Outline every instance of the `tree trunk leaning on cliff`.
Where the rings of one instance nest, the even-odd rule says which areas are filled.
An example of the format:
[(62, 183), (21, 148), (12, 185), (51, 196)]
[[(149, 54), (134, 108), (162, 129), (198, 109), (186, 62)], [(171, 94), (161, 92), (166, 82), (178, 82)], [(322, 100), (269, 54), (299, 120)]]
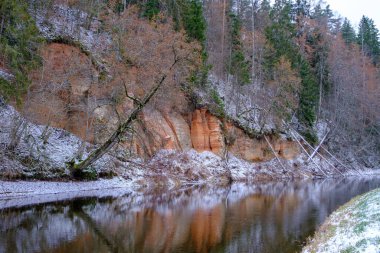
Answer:
[[(151, 99), (164, 82), (168, 74), (164, 74), (159, 81), (144, 97), (141, 101), (137, 99), (132, 97), (127, 96), (132, 99), (137, 105), (129, 116), (126, 121), (119, 125), (116, 131), (112, 134), (108, 140), (97, 149), (90, 154), (86, 159), (78, 163), (75, 163), (74, 159), (69, 162), (69, 167), (71, 171), (79, 170), (79, 171), (84, 169), (88, 167), (103, 156), (106, 153), (117, 143), (122, 135), (125, 134), (144, 107)], [(176, 59), (169, 71), (171, 70), (178, 61), (178, 59)]]

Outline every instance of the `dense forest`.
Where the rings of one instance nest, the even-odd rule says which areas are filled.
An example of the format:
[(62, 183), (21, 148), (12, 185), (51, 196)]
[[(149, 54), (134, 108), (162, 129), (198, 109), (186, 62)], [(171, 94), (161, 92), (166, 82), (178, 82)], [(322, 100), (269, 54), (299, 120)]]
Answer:
[[(0, 4), (0, 93), (3, 100), (15, 106), (26, 118), (37, 122), (64, 128), (93, 143), (101, 143), (107, 140), (112, 133), (119, 131), (112, 142), (131, 137), (130, 126), (120, 123), (130, 120), (124, 113), (125, 99), (129, 99), (128, 106), (140, 106), (150, 93), (163, 84), (158, 93), (153, 96), (150, 108), (171, 111), (175, 109), (183, 115), (189, 107), (197, 109), (206, 106), (214, 116), (231, 120), (251, 136), (288, 134), (292, 138), (290, 129), (296, 129), (309, 144), (316, 146), (321, 143), (329, 150), (345, 161), (355, 161), (368, 167), (378, 166), (380, 154), (380, 50), (379, 31), (371, 18), (363, 15), (358, 28), (353, 27), (348, 19), (334, 15), (327, 2), (304, 0), (276, 0), (272, 3), (266, 0), (87, 0), (48, 1), (33, 0), (3, 0)], [(84, 56), (77, 61), (68, 58), (60, 75), (50, 74), (46, 46), (55, 43), (67, 44), (80, 49), (76, 54)], [(93, 117), (99, 108), (99, 94), (107, 98), (109, 110), (107, 122), (116, 121), (121, 128), (99, 128)], [(80, 99), (69, 94), (68, 90), (75, 90), (75, 81), (71, 82), (73, 76), (84, 76), (90, 72), (91, 79), (96, 77), (97, 88), (89, 88)], [(58, 115), (67, 115), (71, 120), (76, 114), (76, 122), (63, 126)], [(53, 110), (42, 121), (39, 114), (43, 103)], [(50, 93), (55, 90), (67, 104), (62, 107)], [(234, 137), (226, 135), (225, 143), (233, 142)], [(15, 136), (10, 149), (14, 148), (18, 140)], [(134, 127), (145, 131), (143, 124)], [(80, 80), (82, 86), (88, 79)]]
[[(251, 110), (260, 110), (274, 117), (276, 121), (297, 123), (297, 127), (310, 142), (317, 143), (316, 129), (319, 123), (325, 122), (330, 130), (327, 137), (330, 148), (344, 156), (352, 154), (366, 162), (374, 154), (379, 152), (379, 113), (380, 109), (379, 84), (379, 32), (371, 18), (363, 16), (357, 30), (352, 26), (349, 20), (334, 16), (327, 2), (320, 1), (313, 5), (308, 0), (285, 1), (279, 0), (270, 5), (269, 1), (242, 1), (204, 1), (205, 16), (208, 21), (207, 48), (209, 55), (209, 61), (213, 66), (212, 73), (229, 85), (234, 86), (237, 93), (247, 94), (240, 103), (242, 108), (237, 109), (236, 116)], [(249, 108), (245, 105), (247, 97), (251, 99)], [(214, 16), (223, 17), (215, 22)]]

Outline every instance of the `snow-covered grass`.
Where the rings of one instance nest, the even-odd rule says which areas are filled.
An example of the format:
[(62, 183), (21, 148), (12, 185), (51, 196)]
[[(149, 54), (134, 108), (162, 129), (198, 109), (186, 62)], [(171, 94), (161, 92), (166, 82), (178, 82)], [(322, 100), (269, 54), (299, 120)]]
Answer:
[(341, 252), (352, 253), (357, 252), (376, 253), (380, 252), (380, 189), (377, 189), (355, 198), (335, 211), (321, 227), (315, 236), (303, 250), (302, 253), (322, 253)]

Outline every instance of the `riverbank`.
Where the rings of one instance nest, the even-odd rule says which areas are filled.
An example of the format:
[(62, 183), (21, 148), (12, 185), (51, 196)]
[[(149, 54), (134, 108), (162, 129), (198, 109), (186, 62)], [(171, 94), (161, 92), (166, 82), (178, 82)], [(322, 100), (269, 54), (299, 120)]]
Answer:
[[(299, 178), (293, 179), (285, 178), (273, 180), (237, 181), (231, 183), (223, 179), (217, 180), (215, 178), (208, 181), (203, 180), (190, 182), (190, 181), (175, 182), (172, 178), (155, 177), (147, 178), (143, 181), (141, 178), (133, 180), (120, 177), (116, 177), (109, 179), (99, 179), (95, 181), (37, 181), (39, 180), (27, 181), (20, 180), (14, 181), (0, 181), (0, 209), (12, 207), (18, 207), (50, 202), (63, 201), (63, 200), (88, 197), (116, 197), (124, 195), (127, 193), (145, 192), (170, 191), (181, 189), (188, 187), (201, 186), (207, 185), (209, 187), (227, 187), (232, 184), (237, 185), (248, 185), (256, 187), (262, 187), (263, 185), (284, 184), (291, 182), (320, 181), (333, 181), (340, 182), (347, 180), (358, 179), (357, 175), (354, 174), (343, 177), (321, 179), (317, 180), (312, 178), (307, 179), (303, 178)], [(379, 178), (380, 175), (367, 170), (360, 178), (360, 180), (369, 180), (375, 178)]]
[(320, 228), (314, 237), (302, 251), (304, 253), (355, 252), (378, 253), (380, 248), (380, 188), (363, 195), (356, 197), (333, 213), (324, 223)]
[[(292, 159), (285, 159), (280, 157), (280, 150), (274, 158), (268, 161), (260, 160), (250, 163), (232, 152), (227, 152), (222, 157), (210, 151), (198, 152), (193, 149), (176, 150), (172, 149), (162, 149), (155, 152), (154, 156), (145, 160), (131, 154), (123, 147), (118, 145), (90, 166), (83, 179), (108, 178), (114, 176), (122, 177), (128, 180), (137, 181), (142, 185), (160, 184), (165, 185), (179, 185), (189, 183), (210, 183), (271, 180), (285, 180), (299, 178), (321, 178), (332, 177), (347, 174), (358, 174), (357, 171), (349, 171), (352, 167), (356, 168), (360, 166), (351, 163), (349, 167), (344, 166), (338, 161), (327, 161), (316, 155), (311, 162), (307, 154), (301, 153)], [(37, 125), (22, 117), (12, 106), (4, 104), (0, 106), (0, 117), (3, 121), (0, 125), (0, 179), (13, 180), (39, 180), (60, 181), (73, 179), (72, 171), (68, 169), (67, 162), (74, 157), (86, 157), (98, 147), (85, 142), (71, 133), (65, 130), (44, 125)], [(275, 151), (269, 149), (264, 152), (274, 153)], [(242, 148), (244, 152), (250, 152), (250, 149)], [(17, 127), (14, 122), (18, 122)]]
[(117, 196), (133, 189), (131, 182), (119, 177), (118, 178), (106, 179), (100, 179), (96, 181), (81, 182), (79, 181), (55, 182), (51, 181), (0, 181), (0, 209), (12, 207), (18, 207), (50, 202), (62, 201), (67, 199), (71, 199), (97, 196), (95, 197), (112, 196)]
[[(367, 192), (380, 186), (380, 180), (373, 177), (359, 178), (352, 178), (286, 181), (253, 183), (235, 183), (222, 186), (215, 186), (211, 184), (186, 185), (168, 189), (159, 188), (153, 189), (118, 188), (99, 190), (38, 195), (0, 200), (0, 230), (3, 236), (0, 237), (0, 252), (51, 252), (55, 251), (72, 252), (73, 248), (83, 252), (93, 252), (113, 244), (119, 252), (143, 252), (148, 246), (155, 246), (150, 252), (178, 252), (204, 244), (202, 249), (194, 248), (194, 252), (211, 252), (220, 250), (234, 253), (251, 251), (255, 249), (259, 252), (275, 252), (290, 253), (299, 252), (306, 240), (333, 210), (355, 196)], [(104, 237), (109, 243), (105, 244)]]

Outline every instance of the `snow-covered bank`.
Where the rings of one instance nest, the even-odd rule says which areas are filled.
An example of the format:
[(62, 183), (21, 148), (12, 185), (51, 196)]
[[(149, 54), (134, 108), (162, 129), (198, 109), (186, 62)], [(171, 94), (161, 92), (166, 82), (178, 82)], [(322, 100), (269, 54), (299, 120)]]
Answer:
[[(289, 164), (285, 171), (281, 169), (277, 161), (253, 164), (242, 160), (229, 154), (227, 161), (210, 152), (199, 153), (193, 150), (180, 152), (172, 150), (163, 150), (159, 152), (148, 162), (138, 159), (125, 160), (126, 157), (121, 154), (122, 150), (113, 150), (109, 155), (105, 155), (92, 166), (98, 174), (116, 174), (136, 182), (141, 185), (161, 184), (176, 185), (183, 183), (206, 182), (248, 181), (262, 179), (303, 177), (308, 173), (311, 178), (310, 172), (304, 171), (298, 161), (283, 161)], [(53, 179), (70, 178), (70, 172), (65, 164), (81, 152), (83, 158), (96, 147), (88, 143), (85, 143), (74, 135), (64, 130), (46, 126), (33, 124), (25, 119), (11, 106), (4, 104), (0, 108), (0, 117), (2, 121), (0, 128), (0, 163), (0, 177), (7, 178), (36, 178)], [(9, 152), (9, 146), (14, 146)]]
[(321, 227), (311, 242), (303, 249), (302, 253), (345, 252), (355, 252), (378, 253), (380, 248), (380, 189), (376, 189), (366, 194), (356, 197), (333, 213)]
[[(113, 149), (109, 154), (105, 155), (92, 166), (98, 175), (117, 175), (131, 181), (131, 183), (140, 186), (164, 185), (170, 187), (185, 184), (203, 183), (210, 182), (217, 184), (233, 181), (255, 181), (297, 178), (332, 177), (338, 175), (344, 175), (351, 174), (358, 175), (357, 171), (342, 171), (332, 167), (323, 160), (317, 157), (312, 162), (308, 162), (308, 157), (302, 154), (294, 160), (276, 159), (267, 162), (251, 163), (243, 160), (229, 153), (225, 160), (211, 152), (198, 153), (194, 150), (181, 151), (169, 150), (161, 150), (149, 161), (123, 155), (123, 150)], [(3, 121), (0, 125), (0, 178), (12, 179), (16, 178), (47, 179), (51, 180), (64, 178), (69, 179), (70, 173), (65, 164), (81, 152), (83, 158), (96, 147), (83, 141), (71, 133), (61, 129), (40, 125), (33, 124), (25, 119), (11, 106), (0, 102), (0, 117)], [(376, 171), (369, 171), (371, 175)], [(14, 147), (9, 150), (10, 145)]]
[(81, 197), (88, 197), (97, 196), (95, 197), (111, 196), (116, 197), (132, 190), (130, 182), (122, 178), (114, 178), (112, 179), (101, 179), (96, 181), (86, 182), (77, 182), (73, 181), (67, 182), (57, 182), (35, 181), (0, 181), (0, 208), (17, 207), (42, 203), (59, 201)]
[(95, 181), (80, 182), (80, 181), (57, 182), (39, 181), (0, 181), (0, 199), (12, 197), (27, 197), (33, 195), (55, 194), (62, 193), (66, 193), (83, 191), (87, 191), (118, 188), (126, 188), (131, 186), (129, 181), (119, 177), (117, 177), (110, 179), (102, 179)]
[[(338, 176), (372, 174), (380, 170), (369, 170), (365, 173), (358, 171), (358, 167), (348, 166), (343, 166), (337, 161), (332, 160), (328, 161), (319, 156), (315, 156), (311, 161), (304, 152), (292, 160), (286, 160), (279, 157), (270, 161), (253, 163), (242, 160), (242, 153), (236, 153), (236, 157), (228, 151), (223, 158), (207, 151), (200, 153), (193, 150), (159, 150), (151, 160), (145, 160), (133, 157), (127, 152), (125, 147), (117, 145), (90, 167), (99, 177), (117, 175), (129, 180), (136, 185), (147, 187), (157, 185), (171, 187), (186, 184), (212, 183), (217, 184), (224, 184), (231, 181), (241, 181), (248, 182), (268, 180), (278, 180), (298, 178), (334, 177)], [(62, 129), (41, 125), (34, 124), (25, 118), (11, 106), (0, 100), (0, 179), (23, 179), (66, 180), (71, 179), (71, 175), (66, 163), (75, 159), (84, 159), (97, 147), (87, 143), (71, 133)], [(263, 151), (277, 153), (269, 149)]]
[[(11, 178), (42, 178), (49, 179), (69, 177), (71, 172), (66, 168), (66, 163), (81, 153), (85, 156), (95, 147), (85, 142), (69, 132), (62, 129), (41, 125), (34, 124), (23, 117), (11, 106), (1, 102), (0, 97), (0, 116), (1, 120), (0, 129), (0, 177)], [(114, 159), (107, 154), (95, 163), (93, 167), (98, 174), (107, 173), (113, 170), (113, 165), (110, 161)]]

